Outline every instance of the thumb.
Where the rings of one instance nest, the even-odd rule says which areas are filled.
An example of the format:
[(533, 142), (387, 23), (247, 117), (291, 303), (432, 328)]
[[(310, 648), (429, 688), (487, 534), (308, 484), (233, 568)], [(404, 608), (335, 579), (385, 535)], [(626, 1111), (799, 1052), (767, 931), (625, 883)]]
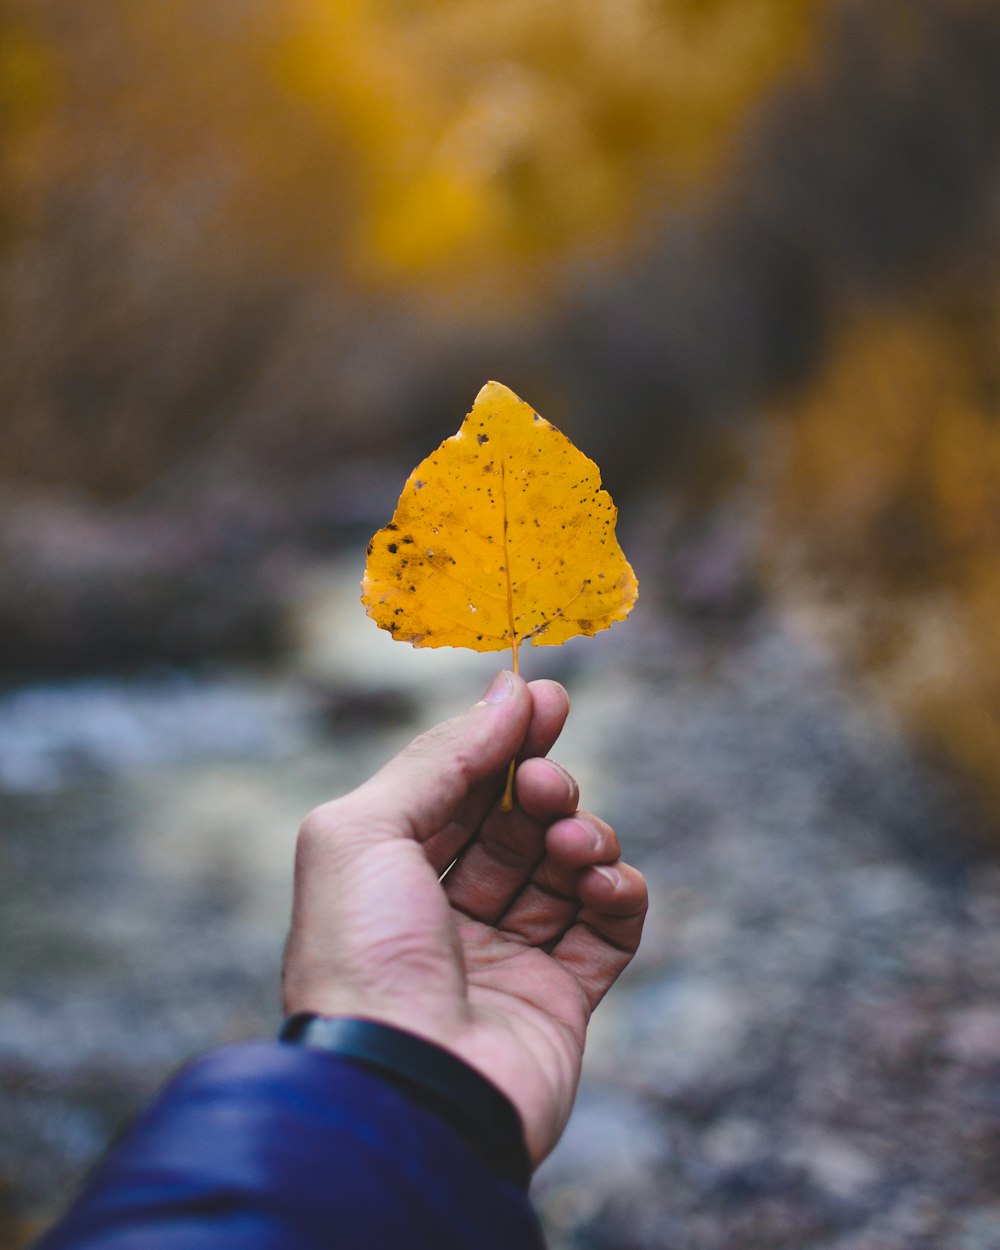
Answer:
[(444, 721), (416, 738), (369, 780), (338, 803), (342, 814), (386, 832), (424, 841), (447, 824), (473, 788), (501, 775), (524, 741), (532, 713), (532, 696), (524, 680), (510, 672), (502, 671), (493, 679), (482, 699), (460, 716)]

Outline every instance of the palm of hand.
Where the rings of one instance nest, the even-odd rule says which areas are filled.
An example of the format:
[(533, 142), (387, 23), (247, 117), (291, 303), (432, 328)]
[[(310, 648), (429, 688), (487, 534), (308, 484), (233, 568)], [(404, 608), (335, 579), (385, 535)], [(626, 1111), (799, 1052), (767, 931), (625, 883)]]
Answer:
[(541, 1160), (562, 1133), (578, 1081), (590, 1007), (577, 979), (554, 958), (539, 948), (522, 945), (477, 922), (465, 921), (459, 927), (466, 963), (470, 1028), (456, 1040), (460, 1055), (490, 1077), (518, 1107), (553, 1107), (549, 1116), (537, 1123), (524, 1115), (531, 1158)]

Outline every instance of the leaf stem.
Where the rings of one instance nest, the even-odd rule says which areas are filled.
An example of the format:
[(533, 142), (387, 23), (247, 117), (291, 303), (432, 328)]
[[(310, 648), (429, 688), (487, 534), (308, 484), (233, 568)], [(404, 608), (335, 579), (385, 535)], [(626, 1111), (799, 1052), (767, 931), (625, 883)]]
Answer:
[[(506, 812), (513, 810), (513, 785), (516, 763), (516, 759), (511, 759), (508, 768), (506, 784), (501, 804), (501, 810)], [(516, 676), (519, 672), (518, 658), (519, 646), (518, 640), (512, 635), (511, 645), (512, 661), (512, 670)]]
[[(500, 465), (502, 516), (502, 533), (504, 564), (503, 569), (506, 580), (506, 593), (509, 633), (512, 657), (512, 668), (515, 675), (519, 672), (518, 660), (519, 640), (516, 632), (513, 599), (513, 586), (508, 538), (508, 517), (505, 475), (505, 459), (501, 456)], [(513, 807), (513, 785), (516, 760), (512, 759), (509, 765), (506, 784), (501, 804), (501, 811), (511, 811)]]

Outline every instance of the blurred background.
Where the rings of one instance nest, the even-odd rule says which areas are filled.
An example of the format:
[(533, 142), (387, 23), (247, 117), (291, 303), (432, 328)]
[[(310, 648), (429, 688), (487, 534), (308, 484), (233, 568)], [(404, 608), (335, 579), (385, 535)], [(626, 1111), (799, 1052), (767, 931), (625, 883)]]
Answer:
[(357, 782), (423, 724), (475, 700), (502, 657), (410, 649), (379, 633), (357, 601), (366, 538), (387, 520), (409, 468), (455, 430), (488, 377), (510, 385), (600, 463), (620, 510), (620, 537), (640, 576), (641, 602), (629, 622), (597, 638), (523, 656), (529, 674), (558, 676), (571, 690), (576, 715), (558, 752), (650, 878), (654, 907), (638, 962), (595, 1019), (580, 1102), (565, 1140), (538, 1176), (534, 1192), (554, 1250), (992, 1250), (1000, 1244), (1000, 10), (994, 0), (467, 0), (100, 0), (0, 0), (0, 1102), (0, 1247), (19, 1250), (55, 1215), (114, 1134), (179, 1062), (210, 1045), (273, 1032), (294, 833), (308, 807)]

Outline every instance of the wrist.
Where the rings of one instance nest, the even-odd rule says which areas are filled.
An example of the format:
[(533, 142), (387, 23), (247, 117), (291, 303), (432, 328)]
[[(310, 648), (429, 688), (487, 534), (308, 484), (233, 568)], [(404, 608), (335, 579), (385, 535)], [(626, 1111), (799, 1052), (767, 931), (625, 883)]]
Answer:
[(526, 1189), (532, 1171), (521, 1118), (511, 1100), (480, 1072), (449, 1049), (405, 1029), (381, 1021), (345, 1016), (322, 1016), (300, 1011), (287, 1019), (279, 1035), (282, 1041), (332, 1053), (376, 1071), (405, 1091), (413, 1099), (442, 1117), (505, 1178)]

